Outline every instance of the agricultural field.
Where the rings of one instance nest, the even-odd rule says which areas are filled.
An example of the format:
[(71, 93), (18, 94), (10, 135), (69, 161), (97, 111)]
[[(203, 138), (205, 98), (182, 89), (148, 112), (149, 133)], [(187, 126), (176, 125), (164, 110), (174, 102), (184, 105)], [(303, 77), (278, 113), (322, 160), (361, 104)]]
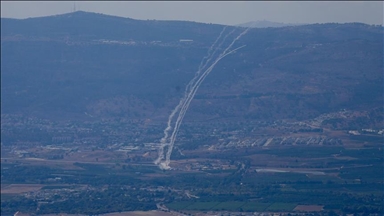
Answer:
[[(246, 212), (327, 212), (332, 211), (349, 213), (354, 212), (381, 212), (383, 196), (383, 167), (382, 148), (377, 146), (356, 148), (334, 147), (324, 148), (324, 153), (317, 147), (299, 147), (293, 150), (284, 148), (256, 148), (245, 151), (232, 151), (230, 155), (223, 151), (212, 151), (208, 154), (201, 154), (201, 150), (183, 151), (195, 159), (177, 159), (173, 162), (177, 168), (163, 171), (151, 163), (133, 163), (115, 158), (99, 161), (86, 162), (80, 157), (78, 161), (58, 160), (35, 160), (19, 158), (2, 160), (2, 186), (1, 193), (3, 198), (2, 207), (4, 213), (14, 211), (9, 202), (29, 203), (28, 205), (40, 205), (40, 214), (49, 213), (58, 208), (65, 212), (65, 205), (74, 205), (70, 200), (76, 199), (89, 204), (79, 205), (79, 211), (67, 213), (94, 212), (89, 209), (95, 209), (99, 212), (105, 211), (97, 203), (110, 203), (105, 206), (116, 206), (116, 211), (139, 210), (154, 210), (158, 204), (162, 205), (172, 211), (191, 212), (213, 211)], [(51, 200), (52, 204), (31, 204), (30, 199), (38, 199)], [(124, 200), (127, 205), (117, 204)], [(97, 197), (101, 201), (96, 201), (91, 197)]]

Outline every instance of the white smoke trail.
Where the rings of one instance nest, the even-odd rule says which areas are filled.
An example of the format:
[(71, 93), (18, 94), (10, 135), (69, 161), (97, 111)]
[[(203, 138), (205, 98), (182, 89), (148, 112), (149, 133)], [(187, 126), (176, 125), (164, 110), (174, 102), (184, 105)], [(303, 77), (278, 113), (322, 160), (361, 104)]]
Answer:
[(238, 48), (227, 53), (228, 49), (233, 45), (235, 41), (241, 37), (244, 34), (248, 31), (246, 30), (231, 43), (231, 44), (217, 59), (210, 67), (210, 68), (206, 70), (199, 80), (194, 86), (193, 90), (188, 96), (187, 100), (181, 110), (171, 137), (171, 142), (169, 143), (169, 147), (166, 156), (166, 160), (165, 162), (161, 164), (161, 168), (164, 169), (169, 169), (170, 158), (173, 148), (176, 137), (176, 135), (178, 132), (181, 123), (189, 106), (189, 105), (195, 94), (201, 83), (205, 78), (212, 70), (217, 63), (223, 58), (233, 52), (243, 47), (245, 46), (243, 46)]
[(229, 52), (225, 54), (221, 54), (218, 58), (203, 74), (193, 88), (192, 92), (189, 94), (184, 106), (182, 107), (178, 117), (176, 121), (174, 129), (170, 138), (171, 140), (170, 139), (169, 147), (166, 154), (166, 161), (162, 164), (162, 168), (165, 169), (169, 169), (170, 157), (172, 153), (177, 134), (179, 130), (180, 126), (185, 115), (193, 98), (201, 84), (209, 73), (213, 70), (214, 66), (223, 58), (239, 49), (240, 49), (246, 46), (244, 45)]
[[(164, 131), (164, 136), (161, 140), (160, 146), (158, 152), (158, 158), (154, 161), (155, 164), (159, 164), (162, 159), (164, 159), (164, 149), (168, 144), (167, 145), (167, 141), (169, 134), (169, 132), (172, 128), (171, 124), (174, 116), (179, 110), (182, 105), (183, 105), (187, 95), (190, 90), (191, 87), (197, 78), (202, 68), (200, 67), (202, 66), (205, 59), (210, 58), (211, 52), (213, 48), (217, 43), (219, 41), (227, 26), (225, 26), (220, 33), (218, 37), (208, 50), (207, 54), (202, 60), (199, 67), (199, 71), (195, 74), (195, 76), (187, 85), (185, 91), (184, 96), (180, 101), (179, 103), (172, 112), (169, 117), (168, 120), (166, 129)], [(215, 48), (218, 49), (219, 47)]]
[[(221, 38), (222, 35), (225, 31), (227, 27), (228, 26), (225, 26), (220, 33), (218, 37), (215, 41), (211, 46), (207, 52), (207, 54), (201, 61), (197, 71), (195, 74), (194, 78), (190, 81), (186, 87), (185, 97), (187, 94), (187, 92), (190, 92), (191, 87), (195, 81), (199, 76), (202, 70), (206, 67), (207, 63), (211, 60), (212, 57), (220, 47), (221, 46), (223, 42), (220, 43), (216, 48), (213, 53), (213, 54), (211, 53), (214, 47)], [(228, 33), (224, 38), (223, 40), (224, 40), (228, 37)], [(206, 59), (208, 60), (204, 63), (205, 58)], [(233, 32), (229, 33), (230, 34)], [(203, 62), (204, 64), (203, 66)]]
[[(196, 83), (195, 81), (203, 68), (205, 68), (208, 63), (212, 58), (213, 56), (209, 57), (211, 51), (220, 38), (225, 29), (224, 28), (214, 43), (211, 47), (208, 52), (208, 57), (204, 57), (195, 76), (188, 84), (186, 88), (185, 96), (181, 99), (178, 105), (169, 117), (168, 126), (164, 132), (165, 135), (163, 139), (161, 140), (162, 144), (159, 150), (159, 156), (155, 163), (160, 165), (160, 169), (169, 169), (170, 158), (174, 145), (179, 128), (187, 110), (197, 90), (206, 77), (212, 70), (217, 63), (223, 58), (239, 49), (243, 48), (244, 46), (235, 49), (227, 53), (227, 52), (237, 40), (249, 30), (249, 28), (243, 31), (240, 35), (235, 38), (232, 42), (219, 56), (215, 61), (200, 77)], [(168, 137), (168, 133), (171, 128), (170, 124), (172, 119), (177, 112), (180, 108), (181, 105), (181, 108), (170, 138), (170, 142), (166, 144), (166, 140)], [(213, 55), (224, 42), (229, 35), (234, 32), (234, 30), (225, 36), (223, 40), (220, 44), (216, 49), (212, 55)], [(164, 147), (168, 145), (168, 147), (166, 155), (165, 162), (160, 163), (164, 158)], [(204, 65), (202, 67), (203, 60), (209, 58)]]
[(232, 46), (235, 42), (245, 34), (247, 33), (250, 28), (248, 28), (242, 32), (239, 36), (235, 38), (232, 42), (226, 49), (223, 53), (226, 53)]
[(249, 29), (248, 27), (247, 29), (243, 31), (240, 35), (235, 38), (232, 42), (216, 60), (203, 74), (195, 84), (192, 90), (188, 96), (180, 112), (175, 124), (175, 127), (171, 136), (171, 141), (170, 141), (168, 150), (167, 151), (165, 164), (164, 162), (163, 167), (168, 168), (169, 168), (170, 158), (173, 148), (175, 139), (179, 129), (181, 123), (189, 106), (189, 105), (195, 94), (200, 85), (205, 78), (211, 71), (216, 64), (223, 58), (233, 52), (245, 46), (243, 46), (231, 51), (228, 53), (226, 53), (239, 38), (245, 34), (246, 34)]
[[(215, 55), (218, 50), (223, 44), (228, 36), (229, 36), (237, 29), (235, 28), (225, 36), (221, 42), (214, 51), (211, 56), (211, 58), (210, 58), (206, 61), (204, 65), (201, 69), (206, 67), (210, 61), (211, 61), (213, 56)], [(200, 75), (198, 74), (202, 71), (199, 69), (198, 73), (196, 73), (196, 75)]]
[[(208, 51), (207, 54), (202, 60), (198, 68), (198, 71), (200, 71), (204, 68), (203, 65), (204, 60), (208, 58), (210, 55), (211, 57), (211, 53), (213, 49), (213, 48), (217, 43), (226, 29), (228, 27), (226, 26), (225, 26), (220, 33), (218, 37), (215, 41), (211, 46)], [(225, 41), (226, 36), (224, 39)], [(217, 46), (220, 47), (220, 46), (221, 45)]]
[[(167, 127), (164, 131), (164, 136), (161, 140), (161, 144), (159, 148), (158, 154), (158, 158), (154, 162), (155, 164), (159, 164), (161, 160), (165, 159), (164, 158), (164, 148), (170, 144), (168, 142), (167, 144), (168, 135), (169, 137), (169, 132), (172, 128), (171, 126), (172, 120), (174, 116), (179, 110), (181, 105), (182, 105), (186, 102), (184, 102), (187, 97), (189, 92), (191, 91), (191, 87), (199, 76), (200, 73), (202, 69), (203, 68), (205, 67), (212, 57), (210, 57), (211, 53), (212, 50), (215, 45), (220, 39), (227, 26), (226, 25), (220, 33), (218, 37), (208, 50), (207, 54), (202, 60), (199, 66), (199, 68), (195, 75), (195, 76), (187, 85), (185, 91), (184, 96), (179, 102), (179, 103), (172, 112), (168, 119), (168, 122)], [(230, 33), (225, 36), (223, 40), (220, 44), (215, 50), (214, 53), (216, 53), (216, 52), (223, 43), (225, 40), (234, 30), (233, 29)], [(204, 65), (202, 68), (202, 66), (205, 59), (207, 59), (208, 57), (208, 60)]]
[[(176, 125), (173, 131), (171, 138), (174, 136), (173, 134), (178, 131), (178, 122), (180, 122), (180, 116), (183, 116), (183, 113), (185, 116), (185, 111), (188, 109), (189, 105), (201, 83), (210, 72), (217, 63), (223, 58), (233, 52), (243, 47), (245, 47), (244, 46), (237, 48), (233, 50), (228, 53), (226, 53), (240, 37), (247, 33), (247, 32), (249, 29), (248, 27), (247, 29), (243, 31), (240, 35), (235, 38), (232, 42), (219, 56), (216, 60), (200, 77), (193, 87), (192, 91), (189, 93), (185, 103), (184, 104), (182, 108), (182, 112), (179, 113), (179, 116), (176, 122)], [(168, 148), (168, 152), (173, 150), (169, 150)], [(172, 147), (172, 143), (171, 141), (171, 145)], [(228, 35), (225, 37), (226, 38)], [(230, 34), (229, 32), (230, 35), (233, 31)]]
[(154, 163), (157, 164), (159, 164), (162, 159), (164, 159), (164, 149), (167, 145), (167, 140), (169, 135), (169, 131), (172, 129), (171, 122), (172, 124), (172, 120), (176, 113), (177, 113), (184, 102), (184, 96), (180, 101), (179, 103), (172, 112), (169, 117), (168, 120), (166, 129), (164, 131), (164, 136), (161, 140), (161, 141), (158, 153), (158, 157), (155, 161)]

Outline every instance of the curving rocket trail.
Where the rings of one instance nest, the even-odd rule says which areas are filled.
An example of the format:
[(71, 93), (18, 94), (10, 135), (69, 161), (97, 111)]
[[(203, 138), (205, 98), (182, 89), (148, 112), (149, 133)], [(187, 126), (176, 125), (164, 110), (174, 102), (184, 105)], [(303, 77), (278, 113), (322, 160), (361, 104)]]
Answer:
[[(209, 73), (210, 73), (218, 62), (225, 57), (230, 54), (241, 48), (245, 47), (245, 45), (237, 48), (228, 52), (228, 51), (237, 40), (247, 32), (249, 28), (243, 31), (240, 35), (236, 37), (228, 47), (221, 53), (211, 65), (208, 69), (206, 69), (202, 75), (198, 76), (201, 72), (212, 59), (214, 55), (224, 42), (227, 37), (235, 31), (235, 29), (225, 36), (223, 40), (217, 47), (211, 55), (211, 52), (216, 43), (218, 42), (226, 28), (226, 26), (222, 31), (219, 36), (210, 48), (207, 55), (202, 60), (200, 64), (199, 69), (196, 73), (195, 77), (190, 81), (186, 87), (185, 93), (183, 98), (182, 98), (169, 117), (168, 121), (168, 125), (164, 132), (164, 136), (161, 140), (161, 145), (159, 149), (159, 155), (155, 163), (162, 169), (170, 169), (169, 165), (170, 161), (170, 157), (172, 153), (174, 145), (180, 126), (192, 100), (201, 84)], [(172, 132), (169, 143), (167, 143), (169, 132), (172, 128), (171, 126), (172, 120), (175, 115), (180, 109), (179, 114)], [(164, 162), (160, 162), (164, 159), (164, 147), (168, 146), (167, 152), (165, 156), (166, 157)], [(203, 66), (203, 63), (206, 58), (207, 60)], [(197, 82), (195, 80), (198, 78)]]
[[(191, 87), (197, 78), (202, 68), (201, 67), (205, 59), (210, 58), (211, 52), (213, 48), (217, 43), (219, 41), (227, 26), (225, 26), (220, 33), (218, 37), (214, 43), (212, 44), (207, 53), (207, 54), (202, 60), (200, 64), (198, 72), (196, 73), (194, 78), (187, 84), (184, 94), (183, 98), (179, 101), (179, 103), (172, 112), (169, 117), (168, 120), (166, 129), (164, 131), (164, 136), (161, 140), (160, 146), (158, 152), (158, 157), (154, 162), (155, 164), (159, 164), (162, 159), (164, 159), (164, 148), (170, 144), (168, 142), (167, 144), (168, 135), (169, 137), (169, 132), (172, 128), (171, 124), (174, 116), (179, 111), (181, 106), (183, 105), (187, 95), (190, 90)], [(218, 49), (218, 48), (219, 47), (215, 48)], [(205, 67), (206, 63), (204, 66)]]
[[(202, 60), (198, 68), (198, 72), (202, 72), (201, 71), (206, 65), (209, 60), (208, 58), (213, 55), (214, 55), (215, 52), (216, 52), (217, 48), (219, 48), (221, 46), (222, 42), (218, 46), (215, 50), (215, 51), (213, 54), (211, 53), (213, 49), (213, 48), (217, 43), (220, 39), (222, 35), (225, 31), (227, 27), (228, 26), (225, 26), (220, 33), (218, 37), (215, 41), (211, 46), (207, 52), (207, 54)], [(203, 67), (203, 63), (205, 59), (208, 59), (206, 63), (205, 63)], [(225, 41), (225, 40), (228, 35), (228, 34), (224, 37), (223, 41)]]
[(175, 127), (171, 136), (170, 139), (169, 147), (166, 154), (166, 161), (160, 165), (164, 169), (169, 169), (170, 157), (172, 153), (174, 145), (180, 126), (192, 100), (201, 84), (209, 73), (213, 70), (214, 67), (221, 59), (230, 54), (241, 48), (245, 47), (245, 45), (244, 45), (229, 52), (224, 55), (220, 56), (204, 73), (194, 87), (190, 95), (187, 99), (184, 105), (179, 113), (179, 115), (175, 124)]
[(227, 53), (227, 52), (238, 39), (245, 34), (246, 34), (249, 29), (248, 27), (247, 29), (243, 31), (240, 35), (235, 38), (229, 46), (225, 49), (211, 66), (201, 75), (199, 79), (194, 85), (191, 91), (186, 99), (183, 98), (183, 102), (185, 99), (186, 101), (183, 105), (180, 112), (175, 124), (175, 127), (171, 136), (168, 151), (167, 149), (166, 160), (165, 162), (161, 164), (161, 168), (164, 169), (169, 169), (170, 158), (173, 148), (176, 137), (181, 123), (189, 106), (189, 105), (195, 94), (197, 90), (200, 86), (202, 82), (205, 78), (212, 70), (217, 63), (223, 58), (228, 55), (237, 50), (244, 47), (244, 46), (235, 49)]
[[(182, 100), (184, 102), (183, 104), (182, 111), (180, 111), (179, 116), (175, 124), (176, 124), (171, 137), (171, 141), (168, 145), (169, 147), (166, 156), (166, 161), (160, 164), (160, 168), (165, 169), (169, 169), (170, 158), (173, 148), (177, 132), (188, 108), (190, 103), (194, 96), (197, 90), (201, 83), (205, 78), (212, 70), (217, 63), (223, 58), (233, 52), (243, 47), (245, 46), (243, 46), (238, 48), (227, 53), (226, 53), (231, 47), (235, 42), (237, 40), (244, 34), (249, 30), (247, 29), (243, 32), (236, 38), (234, 40), (227, 48), (217, 59), (204, 73), (200, 78), (195, 84), (193, 87), (192, 91), (189, 93), (187, 98)], [(161, 157), (164, 158), (164, 156)]]
[(227, 38), (229, 36), (237, 29), (234, 29), (226, 35), (221, 42), (214, 51), (211, 56), (201, 68), (199, 66), (199, 70), (197, 74), (195, 75), (198, 75), (201, 71), (202, 69), (206, 67), (208, 63), (212, 60), (212, 58), (223, 44)]

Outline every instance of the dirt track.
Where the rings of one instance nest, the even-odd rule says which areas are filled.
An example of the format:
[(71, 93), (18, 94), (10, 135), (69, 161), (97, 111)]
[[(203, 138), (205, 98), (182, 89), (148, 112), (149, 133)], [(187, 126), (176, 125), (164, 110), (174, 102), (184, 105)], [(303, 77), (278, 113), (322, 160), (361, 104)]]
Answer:
[(1, 188), (1, 194), (16, 194), (28, 192), (32, 191), (36, 191), (40, 190), (43, 186), (44, 185), (36, 184), (11, 184)]

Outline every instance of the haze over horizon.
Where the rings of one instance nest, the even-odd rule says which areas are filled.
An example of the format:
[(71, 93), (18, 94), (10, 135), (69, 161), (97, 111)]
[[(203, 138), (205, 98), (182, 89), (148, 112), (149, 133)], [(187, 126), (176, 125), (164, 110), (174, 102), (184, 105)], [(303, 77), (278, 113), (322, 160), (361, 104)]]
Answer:
[(102, 1), (98, 2), (94, 1), (86, 2), (65, 1), (59, 2), (42, 2), (36, 1), (30, 2), (22, 1), (18, 2), (6, 1), (1, 1), (1, 18), (15, 18), (20, 19), (55, 15), (69, 13), (75, 11), (73, 10), (99, 13), (142, 20), (150, 19), (163, 20), (178, 20), (229, 25), (235, 25), (255, 21), (265, 20), (273, 22), (288, 23), (327, 23), (331, 22), (340, 23), (358, 22), (368, 24), (383, 25), (383, 2), (339, 2), (264, 2), (258, 1), (252, 2), (246, 1), (236, 2), (232, 1), (218, 2), (205, 2), (199, 1), (195, 2), (169, 1), (150, 1), (140, 2), (136, 1), (108, 2)]

